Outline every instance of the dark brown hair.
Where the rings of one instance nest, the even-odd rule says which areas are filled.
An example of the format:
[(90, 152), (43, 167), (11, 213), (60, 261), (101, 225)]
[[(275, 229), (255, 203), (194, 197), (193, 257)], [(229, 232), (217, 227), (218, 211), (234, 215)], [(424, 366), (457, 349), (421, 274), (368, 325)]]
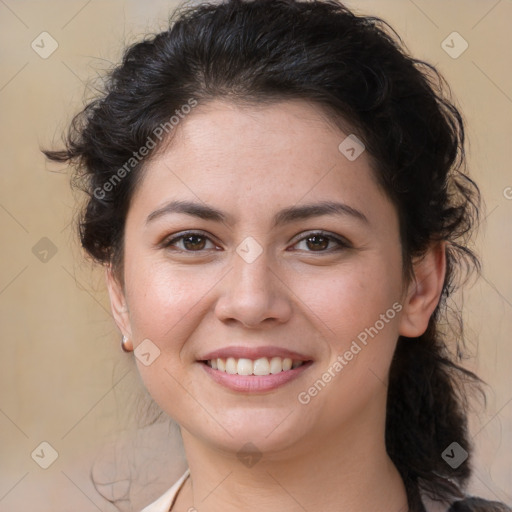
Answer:
[[(399, 338), (390, 370), (386, 427), (386, 446), (406, 485), (411, 510), (422, 510), (420, 491), (449, 502), (465, 497), (464, 490), (470, 477), (472, 448), (467, 428), (468, 386), (480, 391), (481, 379), (459, 365), (464, 339), (461, 312), (449, 307), (449, 298), (472, 270), (479, 270), (479, 259), (467, 245), (478, 222), (481, 199), (479, 189), (466, 172), (464, 122), (452, 99), (443, 76), (430, 64), (410, 57), (398, 35), (381, 18), (357, 15), (335, 0), (302, 2), (294, 0), (231, 0), (221, 3), (184, 6), (175, 11), (168, 30), (150, 36), (126, 49), (121, 63), (106, 76), (104, 92), (75, 117), (65, 140), (65, 150), (44, 152), (49, 159), (77, 164), (74, 184), (89, 195), (78, 222), (80, 241), (87, 252), (96, 262), (112, 264), (122, 283), (124, 226), (130, 200), (151, 154), (126, 167), (135, 152), (151, 140), (160, 149), (166, 138), (155, 137), (155, 131), (193, 100), (201, 105), (215, 98), (258, 103), (300, 98), (315, 104), (341, 123), (347, 121), (364, 145), (374, 164), (377, 179), (394, 204), (399, 214), (405, 276), (412, 278), (412, 264), (434, 241), (446, 241), (447, 270), (442, 295), (425, 333), (416, 339)], [(459, 465), (451, 468), (442, 455), (454, 441), (470, 455)], [(497, 504), (480, 500), (478, 506), (466, 499), (451, 510), (500, 510)]]

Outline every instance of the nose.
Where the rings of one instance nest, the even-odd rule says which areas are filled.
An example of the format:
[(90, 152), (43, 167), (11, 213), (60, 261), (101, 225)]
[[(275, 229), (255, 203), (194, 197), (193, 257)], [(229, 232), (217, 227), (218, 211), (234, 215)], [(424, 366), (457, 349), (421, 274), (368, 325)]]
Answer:
[(222, 321), (228, 323), (238, 323), (248, 328), (260, 328), (277, 324), (285, 323), (290, 317), (292, 309), (290, 299), (293, 294), (281, 278), (271, 266), (265, 250), (254, 261), (248, 262), (237, 253), (233, 254), (233, 264), (231, 270), (223, 281), (221, 287), (221, 294), (216, 304), (215, 311), (217, 317)]

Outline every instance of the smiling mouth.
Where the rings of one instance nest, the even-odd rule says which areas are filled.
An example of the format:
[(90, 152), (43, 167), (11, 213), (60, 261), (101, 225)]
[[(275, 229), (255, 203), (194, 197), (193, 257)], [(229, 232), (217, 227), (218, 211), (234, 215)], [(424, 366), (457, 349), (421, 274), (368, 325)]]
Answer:
[(310, 362), (311, 361), (294, 360), (290, 358), (273, 357), (271, 358), (264, 357), (253, 360), (252, 359), (228, 357), (229, 358), (218, 358), (200, 361), (216, 371), (234, 375), (251, 376), (266, 376), (291, 371)]

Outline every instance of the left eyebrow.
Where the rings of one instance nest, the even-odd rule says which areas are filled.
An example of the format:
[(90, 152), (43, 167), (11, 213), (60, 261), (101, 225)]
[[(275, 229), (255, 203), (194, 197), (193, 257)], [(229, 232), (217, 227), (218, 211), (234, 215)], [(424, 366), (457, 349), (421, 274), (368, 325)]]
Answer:
[(273, 227), (275, 227), (293, 222), (297, 220), (302, 220), (314, 217), (326, 215), (350, 216), (366, 224), (370, 224), (366, 216), (360, 211), (344, 203), (329, 201), (286, 208), (278, 212), (274, 217), (274, 222)]
[[(273, 228), (296, 221), (324, 215), (350, 216), (357, 220), (366, 224), (370, 224), (368, 218), (360, 211), (346, 204), (332, 201), (323, 201), (323, 202), (290, 207), (283, 209), (276, 213), (273, 219)], [(158, 218), (173, 213), (181, 213), (197, 217), (206, 220), (226, 223), (231, 225), (235, 223), (232, 216), (222, 211), (207, 205), (190, 201), (177, 201), (175, 200), (152, 212), (146, 219), (146, 225)]]

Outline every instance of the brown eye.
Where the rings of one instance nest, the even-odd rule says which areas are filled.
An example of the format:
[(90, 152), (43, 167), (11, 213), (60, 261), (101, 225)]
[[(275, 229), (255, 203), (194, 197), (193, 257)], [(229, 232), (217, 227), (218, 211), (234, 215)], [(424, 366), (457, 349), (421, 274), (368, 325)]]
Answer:
[[(321, 232), (311, 233), (299, 240), (296, 245), (299, 243), (305, 242), (306, 248), (306, 252), (326, 252), (328, 253), (345, 248), (349, 248), (351, 245), (340, 238)], [(335, 248), (326, 250), (332, 242), (335, 244)]]
[[(170, 248), (174, 246), (179, 250), (183, 252), (200, 252), (204, 250), (206, 245), (207, 241), (212, 241), (208, 237), (201, 233), (197, 232), (189, 232), (173, 238), (163, 243), (162, 246), (165, 248)], [(215, 246), (212, 242), (212, 247), (209, 248), (215, 248)], [(176, 245), (181, 242), (181, 247)]]
[(329, 240), (327, 237), (316, 235), (311, 235), (313, 236), (309, 236), (306, 240), (306, 244), (307, 243), (309, 248), (313, 250), (320, 250), (325, 249), (327, 248), (329, 244)]
[[(209, 237), (199, 232), (187, 232), (166, 241), (162, 243), (162, 248), (174, 248), (179, 251), (187, 253), (200, 252), (210, 249), (215, 249), (216, 246)], [(338, 237), (322, 232), (310, 233), (298, 241), (295, 245), (301, 243), (305, 243), (305, 252), (328, 253), (351, 247), (350, 243)], [(213, 245), (210, 247), (205, 247), (209, 241)], [(329, 248), (333, 243), (334, 247)]]
[(200, 250), (204, 248), (205, 244), (205, 238), (200, 235), (189, 235), (185, 237), (183, 237), (183, 242), (184, 246), (186, 249), (195, 250), (199, 249)]

